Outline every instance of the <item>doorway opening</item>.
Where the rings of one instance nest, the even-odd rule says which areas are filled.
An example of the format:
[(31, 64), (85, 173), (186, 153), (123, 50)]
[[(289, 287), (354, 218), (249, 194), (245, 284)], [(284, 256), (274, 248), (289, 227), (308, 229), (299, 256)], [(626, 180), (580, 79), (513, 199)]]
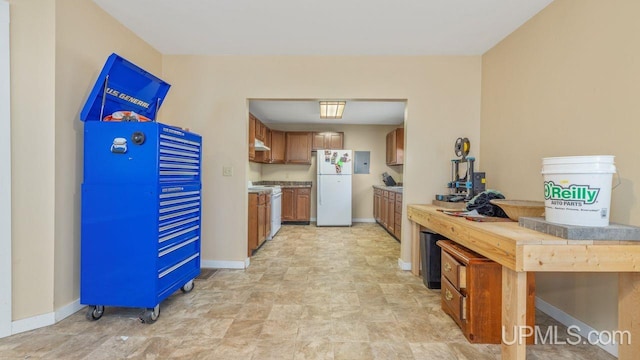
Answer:
[[(247, 179), (253, 183), (292, 182), (306, 182), (312, 184), (308, 201), (310, 205), (308, 221), (315, 224), (318, 220), (319, 189), (317, 169), (319, 156), (316, 150), (324, 148), (315, 146), (316, 138), (320, 143), (324, 137), (324, 144), (333, 143), (333, 138), (343, 145), (339, 148), (367, 154), (368, 163), (365, 171), (359, 171), (352, 175), (352, 223), (381, 223), (375, 215), (373, 185), (384, 186), (382, 175), (386, 173), (392, 176), (398, 182), (402, 182), (404, 171), (403, 163), (393, 164), (388, 162), (387, 135), (396, 129), (404, 127), (407, 103), (406, 99), (332, 99), (346, 102), (342, 119), (321, 119), (320, 101), (325, 99), (248, 99), (248, 110), (254, 122), (259, 121), (259, 126), (254, 124), (253, 131), (257, 134), (256, 125), (260, 130), (260, 144), (264, 143), (266, 151), (255, 151), (253, 157), (249, 154), (249, 162)], [(269, 143), (269, 131), (278, 133), (279, 139), (282, 132), (310, 133), (311, 148), (309, 156), (302, 156), (295, 151), (296, 157), (290, 162), (273, 150), (282, 148), (281, 141)], [(393, 226), (384, 227), (392, 237), (401, 238), (400, 232), (393, 234)], [(289, 150), (299, 150), (301, 141), (296, 139), (296, 147)], [(287, 202), (283, 201), (282, 209), (284, 214)], [(252, 129), (251, 122), (248, 127), (250, 134)]]

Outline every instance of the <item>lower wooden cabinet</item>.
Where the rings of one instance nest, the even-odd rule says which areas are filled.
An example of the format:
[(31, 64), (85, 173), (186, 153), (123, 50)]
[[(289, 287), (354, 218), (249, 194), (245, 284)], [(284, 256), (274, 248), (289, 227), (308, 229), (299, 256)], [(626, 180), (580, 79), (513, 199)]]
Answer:
[[(441, 306), (443, 311), (453, 318), (469, 342), (499, 344), (502, 336), (501, 314), (502, 310), (502, 269), (501, 265), (450, 240), (439, 240), (436, 244), (442, 248), (441, 263)], [(528, 273), (527, 284), (527, 325), (533, 327), (535, 320), (535, 280), (534, 273)], [(533, 343), (534, 338), (527, 338), (527, 344)]]
[(374, 188), (373, 206), (374, 214), (374, 219), (394, 237), (401, 242), (402, 203), (402, 193), (389, 190), (385, 190), (378, 188)]
[(374, 201), (373, 205), (374, 217), (375, 221), (379, 223), (381, 222), (381, 218), (382, 196), (382, 190), (377, 188), (374, 188)]
[(254, 251), (262, 245), (271, 230), (271, 195), (267, 193), (249, 193), (249, 199), (248, 210), (249, 214), (248, 219), (248, 256), (251, 256)]
[(310, 224), (310, 211), (311, 201), (310, 196), (311, 192), (311, 188), (307, 187), (282, 187), (282, 216), (281, 221), (284, 223), (293, 223)]

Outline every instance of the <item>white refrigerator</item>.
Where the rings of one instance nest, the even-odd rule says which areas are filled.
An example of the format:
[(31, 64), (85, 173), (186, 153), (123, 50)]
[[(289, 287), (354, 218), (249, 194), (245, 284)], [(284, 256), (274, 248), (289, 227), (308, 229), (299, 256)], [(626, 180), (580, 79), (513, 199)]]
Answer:
[(352, 150), (323, 150), (317, 150), (317, 226), (352, 226), (352, 185), (353, 163)]

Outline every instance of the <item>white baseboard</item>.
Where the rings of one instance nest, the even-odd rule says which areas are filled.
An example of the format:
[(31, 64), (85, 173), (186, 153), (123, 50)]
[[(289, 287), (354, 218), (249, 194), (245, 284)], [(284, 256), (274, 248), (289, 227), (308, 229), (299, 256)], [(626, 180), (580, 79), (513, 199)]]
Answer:
[(354, 218), (353, 217), (352, 222), (359, 223), (375, 223), (375, 219), (373, 218)]
[(402, 259), (398, 258), (398, 265), (401, 270), (403, 270), (407, 271), (411, 270), (411, 262), (404, 262)]
[(201, 268), (229, 269), (244, 269), (248, 267), (250, 262), (249, 257), (243, 261), (235, 261), (213, 260), (201, 260)]
[(53, 312), (48, 313), (15, 321), (12, 322), (12, 334), (16, 334), (32, 330), (51, 325), (55, 324), (55, 313)]
[[(590, 326), (575, 318), (560, 309), (537, 297), (536, 296), (535, 303), (537, 309), (545, 313), (559, 322), (568, 327), (573, 326), (577, 327), (576, 330), (582, 337), (587, 338), (589, 333), (594, 334), (600, 332)], [(597, 346), (614, 356), (618, 358), (618, 348), (617, 344), (602, 344), (598, 343)]]
[(80, 304), (80, 299), (76, 299), (76, 300), (60, 308), (54, 312), (43, 314), (28, 318), (15, 321), (12, 322), (12, 334), (16, 334), (52, 325), (83, 309), (85, 305)]
[[(373, 218), (352, 218), (352, 222), (355, 223), (375, 223), (375, 219)], [(317, 218), (310, 218), (310, 222), (312, 223), (317, 222)]]
[(85, 307), (85, 305), (80, 304), (80, 299), (76, 299), (76, 300), (69, 304), (58, 309), (55, 313), (55, 321), (58, 322), (79, 311)]

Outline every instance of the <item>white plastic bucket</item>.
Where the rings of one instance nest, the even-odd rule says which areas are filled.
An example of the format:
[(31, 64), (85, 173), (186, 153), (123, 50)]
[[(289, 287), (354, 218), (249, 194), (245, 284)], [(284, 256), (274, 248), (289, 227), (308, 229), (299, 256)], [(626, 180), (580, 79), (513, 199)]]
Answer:
[(559, 224), (600, 227), (609, 225), (609, 220), (612, 180), (613, 174), (617, 172), (614, 163), (614, 156), (608, 155), (590, 156), (554, 157), (543, 159), (542, 173), (544, 178), (545, 221)]

